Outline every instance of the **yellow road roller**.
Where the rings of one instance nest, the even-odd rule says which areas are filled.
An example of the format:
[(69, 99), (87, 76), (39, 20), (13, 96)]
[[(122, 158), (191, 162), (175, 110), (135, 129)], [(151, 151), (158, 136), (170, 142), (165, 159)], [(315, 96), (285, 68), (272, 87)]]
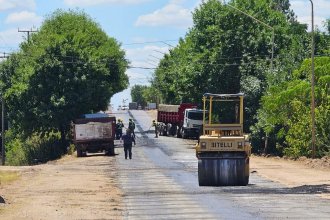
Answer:
[(207, 93), (203, 95), (203, 128), (196, 147), (196, 155), (198, 159), (198, 178), (200, 186), (246, 186), (249, 181), (249, 159), (251, 152), (251, 147), (248, 136), (243, 133), (243, 103), (244, 95), (243, 93), (233, 94), (215, 94)]

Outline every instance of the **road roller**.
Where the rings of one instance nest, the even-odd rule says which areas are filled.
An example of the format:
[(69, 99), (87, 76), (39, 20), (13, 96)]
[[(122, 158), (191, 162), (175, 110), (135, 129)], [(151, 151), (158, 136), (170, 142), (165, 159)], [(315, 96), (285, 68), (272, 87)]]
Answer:
[(243, 103), (244, 95), (243, 93), (233, 94), (217, 94), (205, 93), (203, 96), (203, 128), (196, 147), (196, 155), (198, 159), (198, 178), (200, 186), (246, 186), (249, 181), (249, 158), (251, 154), (251, 147), (248, 135), (243, 133)]

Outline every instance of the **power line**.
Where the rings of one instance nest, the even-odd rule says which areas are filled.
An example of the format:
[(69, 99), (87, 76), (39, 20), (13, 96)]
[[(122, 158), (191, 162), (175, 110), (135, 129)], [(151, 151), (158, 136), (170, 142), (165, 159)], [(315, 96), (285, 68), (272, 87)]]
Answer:
[(163, 58), (156, 57), (158, 56), (148, 55), (158, 60), (161, 60)]
[(161, 42), (163, 43), (170, 47), (174, 48), (176, 47), (172, 45), (167, 43), (164, 41)]
[(159, 41), (147, 41), (143, 42), (129, 43), (121, 44), (126, 46), (129, 45), (135, 45), (146, 44), (159, 43), (163, 43), (167, 44), (164, 42), (175, 42), (179, 40), (161, 40)]
[(137, 66), (128, 66), (128, 69), (140, 69), (153, 70), (158, 68), (145, 67)]
[(159, 62), (159, 60), (156, 60), (148, 58), (147, 61), (151, 61), (155, 64), (158, 64)]
[(161, 51), (157, 50), (152, 50), (154, 51), (164, 55), (168, 54)]
[(27, 34), (27, 39), (29, 42), (30, 38), (30, 33), (38, 32), (38, 30), (32, 30), (32, 28), (29, 30), (20, 30), (18, 27), (18, 32), (28, 33)]
[[(52, 57), (58, 58), (62, 58), (64, 60), (58, 60), (58, 61), (69, 64), (76, 64), (97, 63), (104, 63), (112, 65), (113, 64), (117, 64), (106, 59), (94, 60), (82, 60), (78, 57), (72, 56), (60, 55), (52, 54)], [(200, 64), (216, 66), (230, 66), (247, 65), (256, 63), (259, 61), (251, 61), (249, 62), (245, 62), (221, 63), (201, 62), (197, 62)], [(254, 58), (259, 58), (257, 57), (264, 58), (269, 58), (269, 55), (258, 55), (256, 56), (250, 56), (236, 57), (232, 57), (233, 59)], [(146, 69), (153, 70), (158, 68), (152, 67), (138, 66), (134, 66), (128, 65), (127, 68), (130, 69)], [(2, 53), (5, 55), (0, 56), (0, 58), (7, 58), (12, 54), (16, 54), (14, 53)], [(34, 57), (34, 55), (28, 54), (18, 54), (21, 56), (30, 57)], [(229, 60), (232, 58), (219, 58), (216, 60)], [(174, 62), (176, 61), (171, 60), (171, 63), (179, 64), (179, 62)], [(283, 55), (279, 56), (278, 54), (277, 58), (282, 57), (286, 57), (286, 55)], [(324, 54), (322, 55), (317, 55), (320, 56), (329, 56), (328, 54)], [(188, 62), (188, 64), (194, 63), (192, 62)], [(64, 59), (69, 59), (67, 60)]]

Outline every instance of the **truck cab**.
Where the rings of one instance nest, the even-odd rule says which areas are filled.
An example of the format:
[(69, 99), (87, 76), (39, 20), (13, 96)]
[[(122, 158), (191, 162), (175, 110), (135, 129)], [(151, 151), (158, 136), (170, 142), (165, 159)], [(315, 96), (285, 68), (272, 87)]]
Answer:
[(203, 110), (199, 109), (191, 108), (187, 109), (185, 109), (184, 113), (184, 117), (182, 129), (182, 136), (183, 138), (194, 137), (198, 138), (202, 128), (203, 122)]

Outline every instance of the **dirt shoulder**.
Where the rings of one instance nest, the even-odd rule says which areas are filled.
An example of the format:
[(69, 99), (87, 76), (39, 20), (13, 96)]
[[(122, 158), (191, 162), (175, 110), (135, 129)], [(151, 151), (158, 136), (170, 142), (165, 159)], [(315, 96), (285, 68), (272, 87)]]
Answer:
[(310, 167), (309, 163), (303, 160), (297, 161), (289, 160), (277, 157), (267, 157), (252, 156), (250, 162), (251, 160), (251, 172), (257, 172), (258, 174), (274, 181), (276, 181), (288, 186), (293, 187), (305, 185), (321, 185), (325, 184), (330, 185), (330, 168), (320, 165), (316, 167)]
[(323, 186), (327, 187), (328, 191), (320, 196), (330, 199), (330, 168), (324, 165), (328, 163), (327, 161), (313, 167), (311, 167), (313, 163), (317, 165), (317, 160), (305, 159), (295, 161), (277, 157), (267, 157), (252, 156), (250, 162), (251, 162), (250, 169), (251, 172), (256, 172), (260, 175), (266, 178), (280, 183), (289, 187), (308, 186)]
[(106, 157), (102, 155), (95, 156), (80, 158), (73, 156), (67, 156), (60, 160), (46, 164), (29, 167), (0, 167), (0, 170), (13, 170), (20, 173), (20, 180), (4, 186), (0, 186), (0, 196), (6, 201), (0, 205), (0, 219), (122, 219), (122, 194), (115, 180), (117, 172), (115, 165), (116, 157)]

